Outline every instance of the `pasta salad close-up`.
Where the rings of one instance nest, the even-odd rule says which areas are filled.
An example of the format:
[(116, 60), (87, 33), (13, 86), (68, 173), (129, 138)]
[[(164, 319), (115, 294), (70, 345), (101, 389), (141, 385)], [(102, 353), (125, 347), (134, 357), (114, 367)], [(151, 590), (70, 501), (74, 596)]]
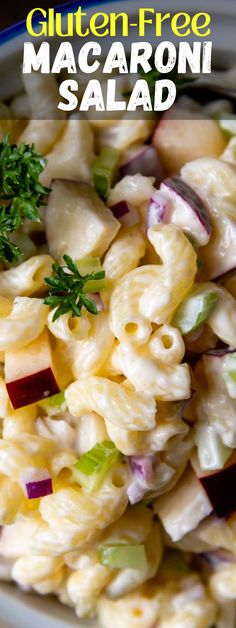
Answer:
[(83, 619), (95, 618), (100, 628), (235, 628), (236, 611), (236, 157), (236, 119), (232, 101), (218, 96), (206, 104), (182, 93), (170, 111), (156, 120), (141, 119), (95, 120), (55, 113), (56, 77), (36, 74), (24, 75), (24, 90), (0, 108), (0, 413), (0, 580), (13, 582), (26, 594), (54, 595)]

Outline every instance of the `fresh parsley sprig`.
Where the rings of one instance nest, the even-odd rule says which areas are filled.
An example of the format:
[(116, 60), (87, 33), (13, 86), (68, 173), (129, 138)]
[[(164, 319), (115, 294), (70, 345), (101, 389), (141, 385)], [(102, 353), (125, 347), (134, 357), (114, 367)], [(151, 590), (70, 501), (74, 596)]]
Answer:
[(46, 164), (46, 160), (39, 154), (35, 150), (34, 145), (30, 146), (24, 143), (19, 146), (10, 143), (8, 134), (0, 143), (0, 257), (4, 262), (11, 263), (17, 261), (21, 254), (21, 250), (10, 241), (9, 234), (14, 233), (22, 224), (25, 217), (35, 222), (40, 222), (40, 215), (38, 209), (43, 203), (43, 198), (50, 190), (44, 186), (39, 181), (39, 177)]
[(91, 281), (102, 280), (105, 276), (105, 270), (91, 273), (84, 276), (80, 274), (76, 264), (69, 255), (63, 255), (66, 266), (61, 266), (55, 262), (52, 266), (54, 276), (45, 278), (44, 281), (49, 287), (49, 295), (45, 298), (44, 303), (50, 306), (52, 309), (57, 308), (54, 313), (53, 317), (53, 321), (57, 320), (60, 316), (68, 312), (72, 312), (72, 317), (81, 316), (81, 309), (84, 307), (93, 314), (98, 314), (98, 310), (96, 304), (93, 299), (86, 295), (86, 284)]

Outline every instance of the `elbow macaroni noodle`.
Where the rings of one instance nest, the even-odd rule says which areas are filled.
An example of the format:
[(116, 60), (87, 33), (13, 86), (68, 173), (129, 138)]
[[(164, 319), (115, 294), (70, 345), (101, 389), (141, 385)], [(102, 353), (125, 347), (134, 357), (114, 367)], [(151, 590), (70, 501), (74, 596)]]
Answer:
[(0, 351), (10, 351), (14, 349), (20, 349), (34, 340), (41, 334), (46, 324), (48, 311), (48, 307), (43, 304), (43, 300), (38, 298), (22, 297), (16, 297), (13, 302), (8, 301), (8, 311), (5, 316), (3, 315), (0, 316)]
[[(88, 122), (71, 118), (63, 129), (62, 134), (59, 140), (47, 155), (48, 162), (44, 171), (41, 176), (41, 180), (43, 184), (48, 186), (53, 179), (66, 179), (80, 181), (90, 182), (91, 176), (91, 165), (94, 158), (93, 145), (93, 136)], [(78, 153), (78, 146), (83, 158), (82, 160)]]
[(51, 276), (51, 270), (53, 259), (48, 255), (40, 255), (32, 257), (18, 266), (5, 271), (6, 272), (0, 274), (0, 295), (10, 299), (21, 296), (24, 297), (33, 295), (45, 290), (44, 276)]
[(69, 410), (73, 416), (79, 416), (89, 411), (93, 411), (108, 419), (117, 426), (132, 430), (139, 429), (144, 431), (152, 428), (155, 423), (155, 413), (156, 405), (154, 399), (145, 394), (137, 393), (105, 378), (99, 377), (89, 377), (85, 379), (74, 383), (69, 386), (66, 392), (66, 398)]

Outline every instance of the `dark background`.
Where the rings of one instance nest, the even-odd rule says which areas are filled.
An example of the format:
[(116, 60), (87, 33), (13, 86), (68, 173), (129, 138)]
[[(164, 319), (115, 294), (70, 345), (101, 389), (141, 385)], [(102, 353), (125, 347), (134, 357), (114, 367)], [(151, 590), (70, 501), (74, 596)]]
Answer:
[(0, 31), (8, 27), (21, 20), (25, 19), (29, 11), (37, 6), (47, 9), (56, 5), (60, 4), (64, 1), (65, 4), (67, 0), (51, 0), (49, 1), (41, 0), (36, 3), (35, 0), (1, 0), (0, 17)]

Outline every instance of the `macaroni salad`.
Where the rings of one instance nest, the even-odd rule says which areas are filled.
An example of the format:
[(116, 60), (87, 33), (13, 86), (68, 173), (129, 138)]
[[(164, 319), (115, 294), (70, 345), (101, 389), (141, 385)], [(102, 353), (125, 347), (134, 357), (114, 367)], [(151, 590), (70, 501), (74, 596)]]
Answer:
[[(2, 230), (0, 284), (0, 406), (1, 428), (0, 453), (0, 579), (15, 582), (23, 591), (57, 595), (60, 602), (73, 608), (79, 618), (95, 617), (102, 628), (234, 628), (236, 589), (236, 214), (236, 126), (230, 102), (221, 100), (203, 106), (187, 97), (181, 97), (167, 118), (165, 113), (159, 121), (129, 119), (98, 121), (55, 115), (55, 78), (37, 74), (24, 76), (25, 90), (1, 109), (0, 129), (2, 154), (15, 155), (18, 169), (24, 152), (24, 168), (33, 143), (38, 154), (30, 153), (30, 165), (40, 164), (33, 193), (21, 197), (21, 222), (7, 240), (6, 221)], [(0, 176), (4, 193), (11, 177), (1, 157)], [(11, 220), (15, 199), (10, 206), (0, 205), (3, 218)], [(16, 197), (25, 169), (12, 188)], [(35, 214), (30, 204), (35, 199)]]

